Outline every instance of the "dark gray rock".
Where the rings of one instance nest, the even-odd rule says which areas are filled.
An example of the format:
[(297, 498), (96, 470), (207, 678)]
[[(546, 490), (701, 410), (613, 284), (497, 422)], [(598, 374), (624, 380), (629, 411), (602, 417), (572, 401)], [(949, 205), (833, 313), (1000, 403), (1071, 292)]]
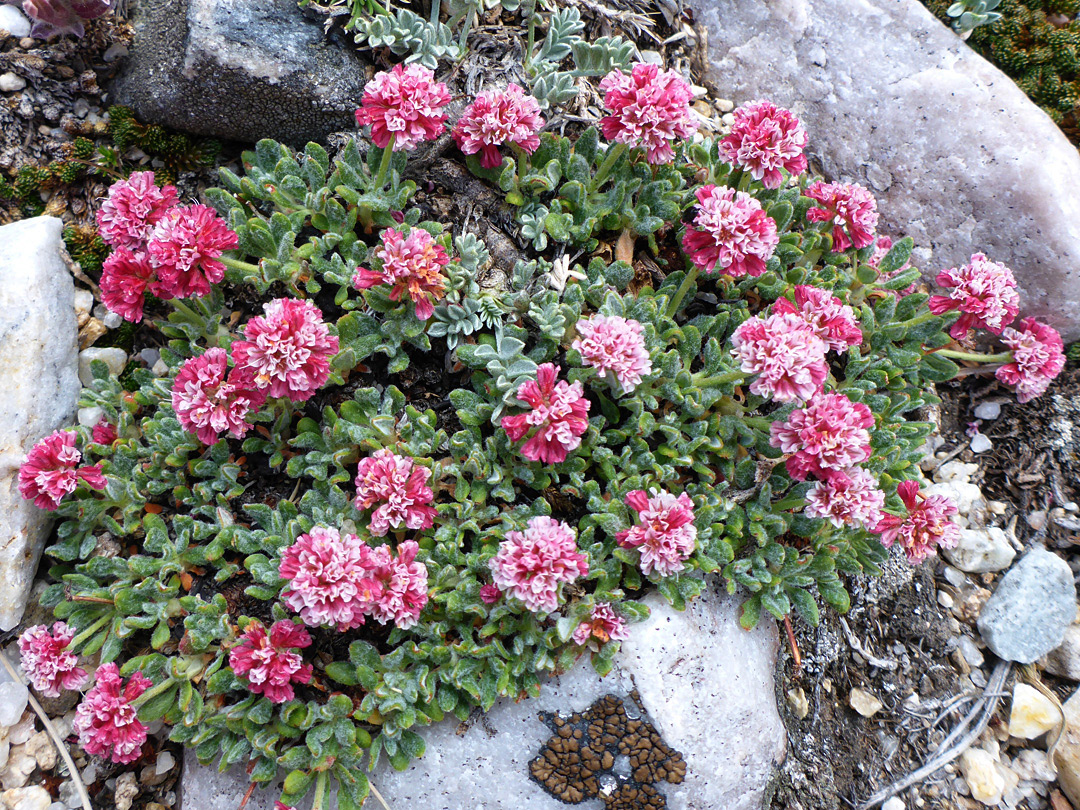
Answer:
[(135, 40), (129, 58), (113, 89), (115, 101), (132, 107), (142, 120), (201, 135), (246, 141), (269, 137), (300, 147), (310, 140), (322, 140), (332, 131), (355, 127), (354, 112), (362, 95), (365, 64), (345, 46), (328, 41), (318, 23), (305, 18), (295, 0), (140, 0), (135, 17)]

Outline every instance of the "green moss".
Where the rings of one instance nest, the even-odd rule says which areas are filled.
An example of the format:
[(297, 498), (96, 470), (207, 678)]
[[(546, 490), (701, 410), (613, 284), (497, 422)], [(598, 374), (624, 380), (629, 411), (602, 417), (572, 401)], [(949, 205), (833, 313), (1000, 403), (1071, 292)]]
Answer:
[(101, 270), (103, 262), (108, 255), (109, 249), (93, 227), (85, 226), (68, 226), (63, 229), (63, 237), (68, 252), (72, 259), (78, 262), (85, 272), (97, 273)]
[(211, 139), (198, 139), (179, 133), (171, 132), (160, 126), (139, 124), (130, 108), (115, 106), (109, 109), (109, 135), (121, 153), (131, 147), (136, 147), (151, 155), (158, 157), (165, 163), (164, 168), (156, 170), (158, 182), (174, 182), (179, 173), (212, 164), (221, 150), (221, 142)]

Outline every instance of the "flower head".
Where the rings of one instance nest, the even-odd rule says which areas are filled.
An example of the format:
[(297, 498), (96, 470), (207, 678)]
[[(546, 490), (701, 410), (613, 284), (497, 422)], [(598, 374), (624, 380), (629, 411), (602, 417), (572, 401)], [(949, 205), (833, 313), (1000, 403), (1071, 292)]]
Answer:
[(873, 530), (880, 534), (882, 545), (889, 547), (898, 542), (912, 564), (917, 564), (934, 554), (937, 546), (952, 548), (959, 542), (960, 530), (958, 525), (949, 520), (949, 516), (956, 514), (958, 509), (948, 498), (938, 495), (925, 496), (921, 493), (917, 482), (910, 480), (899, 483), (898, 493), (909, 512), (905, 518), (885, 512)]
[(833, 252), (842, 252), (852, 246), (859, 249), (872, 244), (879, 216), (877, 210), (876, 201), (870, 192), (859, 184), (825, 183), (818, 180), (805, 191), (805, 195), (817, 201), (822, 207), (811, 208), (807, 213), (807, 220), (813, 222), (826, 222), (832, 224)]
[(630, 393), (652, 370), (651, 358), (644, 339), (644, 329), (638, 321), (621, 317), (596, 314), (577, 322), (576, 329), (578, 335), (571, 347), (579, 352), (585, 365), (597, 369), (598, 376), (604, 379), (609, 373), (620, 385), (624, 393)]
[(587, 557), (577, 550), (575, 534), (569, 525), (547, 516), (538, 516), (530, 519), (525, 532), (509, 531), (499, 546), (496, 556), (489, 561), (495, 585), (511, 596), (521, 600), (529, 611), (551, 613), (559, 607), (559, 584), (572, 582), (588, 573)]
[(629, 76), (616, 68), (601, 80), (599, 87), (604, 94), (604, 105), (612, 114), (601, 119), (600, 127), (605, 138), (611, 141), (645, 148), (647, 161), (653, 165), (671, 161), (674, 155), (672, 144), (673, 140), (690, 137), (697, 130), (689, 106), (691, 92), (688, 84), (675, 71), (663, 71), (654, 64), (637, 63)]
[(526, 436), (535, 427), (535, 432), (522, 448), (522, 455), (531, 460), (546, 463), (556, 463), (564, 461), (569, 453), (581, 445), (581, 437), (588, 429), (587, 413), (591, 405), (584, 395), (580, 382), (570, 383), (557, 379), (559, 367), (548, 362), (538, 367), (536, 381), (528, 380), (519, 387), (517, 397), (532, 408), (525, 414), (502, 417), (501, 424), (511, 441), (515, 442)]
[(829, 480), (816, 482), (806, 496), (807, 504), (803, 513), (808, 517), (828, 519), (834, 526), (874, 529), (880, 521), (885, 500), (885, 496), (872, 475), (860, 466), (846, 471), (846, 478), (835, 477)]
[(253, 620), (241, 636), (238, 644), (229, 651), (229, 665), (237, 675), (246, 677), (252, 694), (263, 694), (273, 703), (282, 703), (295, 698), (293, 683), (305, 684), (310, 682), (313, 672), (312, 665), (304, 663), (298, 650), (308, 647), (312, 642), (308, 632), (287, 619), (273, 624), (268, 635), (265, 625)]
[(94, 443), (101, 445), (111, 445), (118, 437), (116, 426), (111, 423), (103, 416), (102, 416), (92, 430), (92, 439)]
[(397, 455), (385, 448), (360, 461), (355, 483), (357, 489), (356, 506), (361, 510), (374, 508), (368, 530), (375, 536), (384, 536), (391, 527), (419, 530), (430, 528), (438, 511), (431, 506), (434, 496), (427, 482), (431, 474), (430, 469), (415, 464), (414, 459)]
[(243, 437), (251, 425), (244, 420), (248, 413), (259, 408), (265, 400), (266, 394), (257, 388), (252, 378), (236, 369), (228, 371), (228, 356), (223, 348), (210, 348), (201, 356), (187, 360), (174, 380), (171, 399), (173, 407), (182, 426), (205, 444), (212, 445), (218, 440), (220, 433), (227, 430), (238, 438)]
[(405, 67), (399, 64), (394, 66), (392, 70), (380, 73), (366, 85), (360, 108), (356, 112), (357, 125), (371, 124), (371, 140), (380, 148), (385, 148), (394, 136), (394, 151), (411, 150), (424, 141), (437, 139), (443, 130), (443, 125), (447, 118), (442, 108), (452, 99), (445, 84), (435, 81), (433, 71), (414, 63)]
[(869, 458), (871, 454), (869, 429), (874, 426), (874, 419), (866, 404), (853, 402), (841, 393), (818, 393), (804, 406), (793, 411), (786, 422), (772, 422), (770, 444), (790, 455), (786, 462), (787, 471), (795, 480), (804, 481), (810, 474), (827, 481), (841, 481), (847, 478), (849, 469)]
[(105, 487), (106, 481), (99, 465), (78, 467), (82, 453), (75, 447), (76, 439), (75, 432), (59, 430), (41, 440), (31, 449), (19, 470), (18, 489), (23, 498), (33, 501), (38, 508), (50, 511), (56, 510), (64, 497), (75, 490), (80, 480), (93, 489), (99, 490)]
[(76, 632), (63, 621), (53, 623), (51, 629), (42, 624), (28, 628), (18, 639), (22, 667), (35, 690), (47, 697), (58, 697), (62, 690), (74, 690), (80, 688), (88, 678), (87, 672), (78, 666), (78, 656), (67, 649)]
[[(872, 267), (879, 268), (881, 262), (892, 248), (894, 243), (891, 237), (883, 235), (876, 238), (873, 254), (865, 262)], [(911, 265), (910, 260), (899, 268), (882, 276), (880, 281), (885, 282), (910, 269)], [(915, 293), (918, 284), (914, 282), (906, 288), (898, 291), (891, 291), (898, 297), (903, 297)]]
[(353, 278), (353, 285), (359, 289), (366, 289), (381, 284), (392, 285), (390, 299), (397, 302), (405, 292), (414, 303), (416, 316), (420, 320), (427, 320), (434, 312), (433, 302), (442, 298), (445, 288), (445, 278), (441, 270), (449, 262), (449, 258), (442, 246), (438, 244), (428, 232), (420, 228), (413, 228), (407, 237), (395, 229), (386, 229), (381, 234), (383, 245), (375, 254), (381, 262), (381, 270), (374, 271), (359, 267)]
[(829, 372), (825, 356), (828, 346), (800, 314), (777, 312), (764, 319), (754, 316), (739, 326), (732, 336), (733, 354), (740, 362), (742, 371), (757, 374), (757, 378), (750, 386), (750, 392), (782, 402), (797, 400), (806, 401), (822, 389)]
[(830, 350), (841, 352), (847, 351), (849, 347), (860, 345), (864, 339), (853, 308), (844, 304), (827, 290), (807, 285), (796, 285), (795, 290), (795, 305), (785, 298), (778, 299), (773, 308), (773, 313), (797, 313), (809, 324), (811, 328), (826, 344)]
[(133, 673), (125, 686), (116, 663), (108, 663), (99, 667), (95, 675), (96, 683), (83, 699), (76, 711), (73, 727), (78, 734), (78, 742), (88, 754), (103, 756), (118, 764), (126, 764), (140, 758), (142, 745), (147, 740), (147, 728), (139, 720), (132, 702), (153, 684), (140, 672)]
[(954, 339), (963, 339), (972, 328), (984, 328), (996, 334), (1001, 334), (1003, 329), (1016, 317), (1019, 307), (1019, 297), (1014, 276), (1010, 269), (1003, 264), (991, 261), (982, 252), (972, 255), (969, 263), (959, 268), (954, 268), (940, 272), (936, 279), (939, 286), (950, 290), (948, 295), (933, 295), (927, 303), (932, 313), (939, 314), (958, 309), (962, 314), (949, 331)]
[(372, 553), (373, 575), (382, 586), (369, 610), (371, 616), (382, 625), (392, 621), (401, 629), (407, 629), (415, 625), (423, 608), (428, 602), (428, 573), (425, 565), (415, 560), (420, 546), (414, 541), (405, 541), (398, 546), (398, 556), (394, 558), (387, 544), (374, 549)]
[(498, 587), (490, 583), (482, 586), (479, 594), (482, 602), (489, 605), (497, 602), (501, 595), (501, 592)]
[(696, 191), (699, 206), (692, 225), (688, 227), (683, 240), (683, 248), (694, 264), (709, 274), (714, 271), (735, 277), (759, 276), (765, 272), (766, 264), (779, 242), (775, 221), (766, 215), (759, 202), (744, 192), (709, 184)]
[(296, 541), (282, 552), (279, 575), (290, 582), (282, 594), (282, 600), (309, 626), (335, 626), (341, 633), (364, 624), (365, 615), (381, 593), (382, 586), (371, 573), (376, 567), (371, 548), (360, 538), (351, 534), (342, 535), (332, 527), (314, 526), (310, 533), (299, 536)]
[(481, 153), (480, 163), (485, 168), (497, 168), (502, 161), (498, 146), (508, 143), (514, 144), (530, 155), (538, 148), (540, 141), (538, 135), (544, 124), (539, 105), (535, 98), (525, 93), (519, 85), (510, 83), (504, 91), (482, 91), (465, 110), (454, 129), (452, 134), (462, 152), (467, 155)]
[(1012, 350), (1012, 361), (1000, 367), (996, 373), (997, 380), (1015, 388), (1019, 402), (1024, 403), (1043, 394), (1051, 382), (1062, 370), (1065, 364), (1062, 339), (1055, 329), (1032, 318), (1027, 318), (1020, 322), (1020, 329), (1008, 327), (1003, 330), (1002, 342)]
[(264, 305), (264, 316), (254, 317), (245, 326), (245, 340), (233, 343), (231, 350), (236, 367), (254, 379), (256, 387), (274, 397), (287, 397), (295, 401), (307, 401), (327, 380), (330, 373), (329, 360), (339, 349), (339, 338), (329, 334), (329, 327), (322, 319), (321, 310), (311, 302), (289, 298), (273, 300)]
[(142, 321), (146, 290), (156, 282), (155, 267), (148, 254), (144, 251), (134, 252), (126, 247), (117, 247), (103, 263), (100, 285), (103, 303), (110, 311), (118, 314), (125, 320), (136, 323)]
[(777, 188), (783, 183), (782, 168), (795, 176), (807, 171), (807, 160), (803, 152), (809, 139), (800, 121), (793, 113), (766, 100), (749, 102), (734, 111), (734, 120), (730, 132), (719, 144), (719, 152), (723, 159), (750, 173), (755, 180), (761, 181), (766, 188)]
[(112, 247), (138, 251), (144, 248), (155, 226), (177, 203), (176, 187), (170, 185), (160, 188), (156, 185), (154, 171), (134, 172), (125, 180), (116, 181), (110, 188), (107, 197), (96, 214), (99, 233), (104, 242)]
[(22, 10), (34, 21), (29, 35), (42, 40), (71, 33), (75, 38), (81, 38), (85, 32), (84, 22), (101, 16), (111, 11), (111, 0), (22, 0)]
[(209, 295), (212, 284), (223, 280), (225, 268), (219, 258), (223, 251), (237, 248), (239, 243), (238, 236), (212, 208), (199, 204), (173, 208), (156, 226), (149, 237), (148, 250), (157, 270), (158, 280), (151, 288), (151, 292), (163, 298), (183, 298)]
[(571, 636), (577, 645), (585, 645), (594, 637), (602, 644), (610, 641), (621, 641), (629, 637), (625, 619), (614, 611), (609, 602), (598, 602), (592, 609), (589, 621), (580, 623)]
[(651, 495), (637, 489), (627, 494), (624, 502), (638, 513), (639, 522), (627, 530), (618, 533), (615, 538), (622, 548), (638, 548), (641, 554), (640, 565), (646, 576), (654, 571), (661, 576), (669, 576), (683, 570), (685, 561), (693, 554), (696, 546), (697, 530), (693, 523), (694, 519), (693, 502), (684, 491), (677, 497), (665, 491), (651, 489)]

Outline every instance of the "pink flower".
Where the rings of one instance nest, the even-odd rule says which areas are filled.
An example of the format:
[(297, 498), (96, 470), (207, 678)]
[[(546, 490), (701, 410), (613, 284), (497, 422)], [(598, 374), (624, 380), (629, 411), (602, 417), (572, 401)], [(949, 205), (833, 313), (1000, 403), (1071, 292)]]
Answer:
[(936, 315), (953, 310), (959, 310), (962, 314), (949, 330), (952, 337), (958, 340), (965, 338), (971, 329), (984, 328), (996, 334), (1001, 334), (1004, 327), (1013, 321), (1019, 310), (1019, 298), (1013, 273), (1005, 265), (991, 261), (981, 252), (971, 256), (970, 263), (959, 268), (953, 268), (939, 273), (936, 279), (939, 286), (952, 289), (948, 296), (934, 295), (928, 301), (929, 310)]
[(865, 187), (855, 184), (825, 183), (818, 180), (805, 191), (805, 195), (817, 201), (823, 208), (810, 208), (806, 215), (809, 222), (827, 222), (832, 224), (833, 252), (842, 252), (852, 246), (859, 249), (872, 244), (879, 216), (874, 197)]
[(1028, 402), (1044, 393), (1053, 379), (1061, 372), (1065, 364), (1062, 341), (1057, 330), (1032, 318), (1027, 318), (1021, 321), (1019, 330), (1009, 327), (1005, 328), (1002, 335), (1002, 342), (1012, 350), (1012, 361), (1000, 367), (995, 375), (999, 381), (1015, 388), (1019, 403)]
[(793, 175), (799, 175), (807, 170), (807, 160), (803, 152), (809, 139), (800, 121), (793, 113), (766, 100), (746, 103), (734, 112), (734, 120), (730, 133), (719, 142), (719, 153), (724, 160), (748, 171), (755, 180), (762, 181), (764, 186), (771, 189), (780, 187), (783, 181), (781, 168)]
[(624, 618), (617, 614), (608, 602), (598, 602), (592, 609), (590, 621), (580, 623), (573, 633), (572, 638), (577, 645), (585, 645), (594, 637), (602, 644), (610, 640), (615, 641), (625, 640), (629, 635)]
[(387, 544), (376, 548), (372, 551), (373, 575), (383, 586), (370, 608), (370, 615), (382, 625), (392, 620), (400, 629), (407, 629), (415, 625), (423, 608), (428, 600), (428, 573), (425, 565), (415, 560), (419, 547), (415, 541), (405, 541), (398, 546), (398, 555), (396, 559), (391, 556), (390, 548)]
[(646, 160), (652, 164), (659, 164), (671, 161), (674, 155), (672, 140), (690, 137), (697, 130), (689, 106), (691, 92), (688, 84), (675, 71), (661, 71), (657, 65), (640, 63), (634, 65), (630, 76), (616, 68), (601, 80), (599, 87), (604, 94), (604, 105), (612, 114), (601, 119), (600, 128), (607, 140), (646, 148)]
[(372, 574), (376, 566), (371, 549), (357, 536), (350, 534), (342, 535), (332, 527), (314, 526), (310, 533), (299, 536), (295, 542), (283, 551), (279, 569), (280, 577), (290, 581), (281, 598), (289, 608), (298, 613), (306, 625), (314, 627), (330, 625), (342, 632), (364, 624), (365, 615), (381, 593), (382, 586)]
[(518, 399), (528, 404), (532, 410), (525, 414), (502, 417), (501, 424), (511, 441), (515, 442), (525, 437), (532, 428), (538, 428), (522, 448), (522, 455), (528, 459), (545, 463), (558, 463), (564, 461), (569, 453), (581, 445), (581, 437), (588, 429), (587, 413), (591, 404), (584, 396), (580, 381), (571, 384), (563, 380), (556, 381), (560, 368), (554, 364), (546, 363), (538, 367), (536, 381), (528, 380), (519, 387), (517, 394)]
[(851, 307), (842, 303), (840, 299), (823, 289), (806, 285), (796, 285), (795, 290), (795, 305), (785, 298), (781, 298), (776, 301), (772, 311), (776, 313), (794, 313), (800, 315), (826, 344), (830, 350), (841, 352), (847, 351), (850, 346), (859, 346), (862, 342), (863, 336), (854, 311)]
[(83, 699), (76, 711), (73, 727), (78, 734), (78, 742), (88, 754), (103, 756), (118, 764), (128, 764), (140, 758), (142, 745), (147, 740), (147, 728), (139, 720), (132, 702), (153, 684), (140, 672), (135, 672), (124, 686), (116, 663), (108, 663), (99, 667), (95, 675), (96, 683)]
[[(893, 240), (888, 236), (880, 236), (876, 239), (874, 253), (868, 258), (866, 263), (871, 267), (878, 268), (881, 262), (893, 246)], [(880, 277), (882, 282), (887, 281), (911, 268), (910, 259), (901, 267)], [(902, 291), (891, 291), (898, 297), (903, 297), (915, 293), (918, 283), (914, 282)]]
[(212, 285), (224, 279), (225, 266), (218, 260), (223, 251), (237, 248), (239, 243), (238, 236), (212, 208), (199, 204), (176, 207), (157, 224), (149, 238), (149, 254), (157, 268), (158, 280), (150, 289), (154, 294), (167, 299), (209, 295)]
[(742, 371), (760, 375), (749, 387), (752, 393), (782, 402), (810, 399), (814, 394), (821, 391), (829, 372), (825, 356), (828, 346), (801, 315), (777, 312), (764, 319), (756, 315), (737, 327), (732, 337), (733, 354), (740, 362)]
[(540, 145), (538, 134), (544, 125), (538, 102), (530, 95), (525, 94), (520, 86), (510, 83), (504, 92), (494, 91), (481, 92), (465, 110), (454, 129), (452, 134), (462, 152), (467, 155), (481, 153), (480, 166), (491, 169), (498, 167), (503, 162), (498, 147), (506, 143), (512, 143), (531, 155)]
[(260, 390), (267, 390), (270, 397), (287, 397), (295, 401), (307, 401), (327, 380), (330, 373), (329, 359), (339, 350), (339, 338), (329, 334), (329, 327), (322, 319), (321, 310), (311, 302), (288, 298), (273, 300), (264, 305), (264, 316), (254, 317), (245, 326), (245, 340), (232, 343), (231, 351), (236, 367), (252, 377)]
[(638, 321), (621, 317), (596, 314), (587, 319), (579, 320), (576, 325), (577, 336), (571, 347), (579, 352), (585, 365), (597, 369), (599, 378), (605, 378), (609, 372), (620, 385), (624, 393), (630, 393), (652, 370), (651, 358), (644, 339), (644, 329)]
[(699, 207), (692, 226), (688, 227), (683, 239), (683, 248), (694, 264), (707, 273), (715, 271), (734, 277), (759, 276), (765, 272), (766, 264), (779, 242), (775, 221), (766, 215), (759, 202), (748, 194), (729, 188), (722, 188), (709, 184), (696, 191)]
[(18, 641), (22, 666), (34, 689), (45, 697), (58, 697), (62, 690), (74, 690), (80, 688), (88, 678), (87, 672), (78, 666), (78, 656), (67, 649), (76, 632), (63, 621), (53, 623), (51, 629), (43, 625), (36, 625), (23, 632)]
[(479, 594), (482, 602), (489, 605), (493, 604), (498, 601), (501, 595), (501, 592), (498, 587), (493, 584), (486, 584), (481, 587)]
[(357, 125), (371, 124), (371, 140), (380, 148), (385, 148), (394, 136), (394, 151), (411, 150), (424, 141), (437, 139), (442, 132), (447, 117), (442, 108), (452, 99), (446, 84), (435, 82), (433, 71), (416, 64), (405, 67), (399, 64), (390, 71), (380, 73), (366, 85), (361, 108), (356, 111)]
[(959, 526), (949, 520), (949, 516), (957, 513), (957, 508), (948, 498), (938, 495), (925, 496), (921, 493), (917, 482), (910, 480), (899, 483), (898, 492), (908, 511), (906, 518), (883, 512), (881, 519), (873, 530), (881, 535), (881, 543), (888, 548), (898, 541), (911, 564), (918, 564), (934, 553), (937, 546), (952, 548), (958, 543), (960, 536)]
[(112, 424), (103, 416), (99, 420), (92, 430), (92, 439), (94, 443), (102, 445), (111, 445), (118, 437), (116, 426)]
[(182, 426), (205, 444), (212, 445), (218, 440), (220, 433), (227, 430), (237, 438), (243, 437), (251, 425), (244, 420), (248, 413), (259, 408), (265, 400), (266, 394), (256, 388), (254, 380), (235, 369), (228, 371), (228, 356), (223, 348), (211, 348), (199, 357), (187, 359), (173, 383), (172, 405)]
[(873, 529), (878, 525), (886, 498), (872, 475), (860, 466), (846, 471), (845, 478), (835, 477), (829, 480), (816, 482), (806, 497), (807, 503), (804, 513), (807, 517), (828, 519), (837, 528), (844, 526)]
[(416, 530), (423, 530), (431, 527), (438, 511), (431, 505), (434, 495), (427, 482), (431, 475), (429, 468), (416, 465), (414, 459), (400, 456), (385, 448), (360, 461), (356, 478), (356, 506), (359, 511), (376, 507), (372, 513), (369, 529), (372, 535), (380, 537), (385, 535), (391, 526), (396, 529), (404, 526)]
[(587, 557), (578, 552), (574, 532), (568, 524), (546, 516), (538, 516), (530, 519), (525, 532), (509, 531), (500, 545), (496, 556), (489, 561), (495, 585), (510, 595), (522, 601), (529, 611), (551, 613), (559, 607), (559, 583), (569, 583), (588, 574)]
[(853, 402), (841, 393), (816, 394), (806, 405), (793, 411), (786, 422), (772, 422), (770, 444), (789, 455), (785, 465), (791, 477), (801, 482), (811, 475), (827, 481), (844, 481), (847, 477), (848, 469), (868, 459), (871, 454), (869, 429), (874, 426), (874, 418), (866, 404)]
[(279, 801), (275, 801), (274, 810), (295, 810), (295, 808), (291, 806), (288, 806)]
[(125, 248), (135, 251), (142, 250), (155, 226), (177, 202), (176, 188), (170, 185), (159, 189), (155, 184), (154, 171), (133, 172), (126, 180), (117, 181), (110, 187), (107, 197), (96, 215), (100, 235), (107, 244), (115, 248)]
[(434, 309), (432, 301), (442, 298), (445, 288), (445, 279), (441, 270), (450, 261), (443, 247), (436, 242), (428, 232), (420, 228), (413, 228), (407, 237), (395, 229), (385, 229), (381, 235), (383, 246), (375, 254), (381, 262), (381, 270), (375, 271), (358, 268), (353, 278), (353, 284), (358, 289), (366, 289), (381, 284), (393, 285), (389, 298), (397, 302), (406, 291), (415, 305), (416, 318), (423, 321), (431, 317)]
[(229, 651), (229, 664), (235, 674), (247, 678), (252, 694), (263, 694), (273, 703), (283, 703), (295, 697), (293, 683), (308, 684), (313, 674), (312, 666), (303, 662), (302, 656), (297, 650), (310, 646), (312, 642), (308, 632), (287, 619), (273, 623), (268, 636), (265, 626), (257, 621), (252, 621), (236, 646)]
[(147, 253), (142, 251), (134, 252), (125, 247), (117, 247), (104, 262), (100, 282), (103, 303), (109, 310), (118, 314), (127, 321), (136, 323), (142, 321), (146, 290), (155, 282), (155, 268)]
[(694, 519), (693, 502), (684, 491), (677, 497), (665, 491), (652, 489), (650, 495), (641, 490), (631, 491), (625, 498), (625, 503), (638, 513), (639, 523), (616, 535), (617, 543), (624, 548), (638, 548), (641, 554), (640, 567), (647, 576), (654, 571), (661, 576), (669, 576), (683, 570), (685, 561), (693, 554), (696, 546), (697, 530), (693, 523)]
[(107, 486), (100, 465), (78, 467), (82, 453), (75, 447), (76, 439), (75, 432), (58, 430), (38, 442), (31, 450), (19, 470), (19, 491), (24, 499), (32, 500), (39, 509), (55, 511), (64, 497), (75, 490), (80, 480), (93, 489), (100, 490)]

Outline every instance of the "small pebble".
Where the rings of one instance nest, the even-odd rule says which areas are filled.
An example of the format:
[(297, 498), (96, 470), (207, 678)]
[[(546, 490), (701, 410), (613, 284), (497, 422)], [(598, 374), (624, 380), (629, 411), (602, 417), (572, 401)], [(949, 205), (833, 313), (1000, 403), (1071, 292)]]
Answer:
[(974, 669), (970, 674), (970, 679), (973, 685), (978, 688), (981, 689), (985, 688), (987, 684), (987, 679), (985, 673), (980, 669)]
[(973, 668), (979, 668), (984, 664), (985, 659), (983, 654), (973, 640), (965, 634), (959, 637), (957, 646), (960, 653), (968, 664)]
[(0, 726), (13, 726), (18, 723), (27, 706), (29, 693), (25, 685), (8, 681), (0, 685)]
[(899, 797), (894, 796), (885, 802), (882, 806), (882, 810), (907, 810), (904, 801)]
[(955, 603), (954, 599), (951, 594), (943, 590), (939, 590), (937, 594), (937, 603), (943, 608), (947, 610), (951, 609)]
[(727, 99), (717, 99), (716, 104), (717, 108), (723, 113), (731, 112), (734, 108), (734, 104), (731, 100)]
[(974, 414), (976, 418), (986, 420), (993, 420), (999, 418), (1001, 411), (1001, 404), (997, 402), (990, 401), (980, 403), (975, 409)]
[(123, 323), (123, 319), (120, 314), (114, 312), (110, 312), (102, 319), (105, 326), (110, 329), (114, 329), (119, 327)]
[(1046, 527), (1047, 521), (1047, 513), (1045, 509), (1029, 513), (1025, 518), (1025, 519), (1030, 528), (1036, 531), (1040, 531)]
[(74, 304), (75, 311), (77, 316), (90, 314), (94, 304), (94, 297), (91, 291), (83, 289), (77, 289), (75, 293)]
[(155, 769), (158, 776), (167, 773), (172, 770), (176, 763), (175, 759), (172, 753), (168, 751), (162, 751), (157, 757)]
[(978, 433), (971, 439), (970, 446), (973, 453), (982, 453), (991, 450), (993, 446), (992, 441), (985, 434)]
[(162, 377), (167, 375), (169, 371), (168, 367), (164, 360), (159, 359), (153, 366), (151, 370), (154, 375), (158, 377)]
[(963, 776), (972, 798), (987, 805), (994, 805), (1000, 802), (1005, 789), (1005, 779), (998, 769), (992, 756), (984, 750), (977, 748), (970, 748), (961, 755), (959, 763)]
[(966, 575), (958, 569), (952, 566), (947, 565), (944, 568), (943, 574), (946, 581), (954, 587), (960, 588), (966, 581)]
[(24, 50), (29, 50), (35, 47), (35, 42), (34, 38), (28, 36), (21, 39), (19, 45)]
[(849, 706), (864, 717), (869, 718), (878, 713), (883, 707), (881, 701), (869, 692), (860, 688), (853, 688), (849, 695)]
[(126, 45), (122, 43), (113, 43), (105, 52), (102, 57), (105, 62), (111, 62), (128, 54), (128, 49)]
[(663, 58), (659, 52), (654, 50), (645, 50), (640, 52), (642, 62), (648, 64), (663, 65)]
[(787, 700), (793, 714), (801, 720), (805, 719), (809, 713), (809, 703), (804, 690), (800, 686), (789, 690), (786, 694)]
[(1023, 739), (1034, 739), (1059, 725), (1062, 719), (1062, 713), (1049, 698), (1033, 687), (1025, 683), (1017, 683), (1014, 689), (1009, 720), (1009, 728), (1011, 736)]
[(83, 98), (78, 98), (73, 105), (73, 112), (77, 118), (85, 118), (90, 110), (90, 104)]
[(999, 516), (1006, 514), (1009, 505), (1004, 502), (996, 500), (992, 500), (987, 503), (987, 507), (992, 514)]
[(160, 358), (160, 353), (157, 349), (151, 348), (144, 348), (139, 352), (138, 357), (151, 368), (157, 363)]
[(0, 5), (0, 30), (4, 30), (14, 37), (23, 38), (27, 38), (31, 29), (31, 24), (29, 20), (21, 11), (17, 6), (9, 5)]
[(19, 76), (11, 72), (6, 72), (0, 75), (0, 92), (13, 92), (23, 90), (26, 86), (26, 80)]
[(734, 114), (729, 112), (724, 114), (721, 119), (722, 123), (727, 127), (731, 127), (734, 123), (735, 119)]
[(92, 428), (97, 425), (105, 413), (102, 408), (95, 406), (79, 408), (77, 419), (80, 425)]
[(123, 371), (128, 359), (128, 354), (121, 349), (112, 347), (110, 348), (89, 348), (80, 352), (78, 360), (78, 370), (79, 378), (83, 385), (89, 387), (93, 380), (91, 369), (91, 363), (95, 360), (103, 361), (111, 374), (118, 375)]

